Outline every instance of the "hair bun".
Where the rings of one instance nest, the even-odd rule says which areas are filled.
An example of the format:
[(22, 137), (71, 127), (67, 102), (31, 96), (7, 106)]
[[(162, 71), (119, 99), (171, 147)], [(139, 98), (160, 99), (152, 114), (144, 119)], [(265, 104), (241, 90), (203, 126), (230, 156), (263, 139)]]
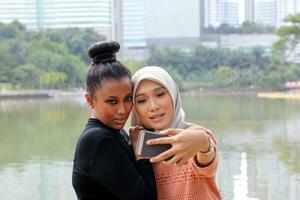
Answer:
[(115, 41), (101, 41), (103, 42), (98, 42), (91, 45), (88, 49), (88, 53), (89, 57), (93, 60), (94, 63), (104, 63), (109, 62), (116, 61), (116, 56), (115, 54), (119, 51), (120, 47), (119, 43)]

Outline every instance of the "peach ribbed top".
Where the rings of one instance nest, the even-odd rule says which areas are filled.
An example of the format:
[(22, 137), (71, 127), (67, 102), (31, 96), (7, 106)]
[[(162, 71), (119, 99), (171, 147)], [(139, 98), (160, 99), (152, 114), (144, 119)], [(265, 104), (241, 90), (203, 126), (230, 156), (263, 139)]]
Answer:
[(153, 164), (157, 187), (158, 200), (218, 200), (222, 199), (221, 194), (216, 184), (215, 178), (218, 162), (218, 155), (217, 150), (215, 157), (211, 164), (205, 167), (199, 167), (196, 162), (196, 157), (190, 159), (188, 163), (182, 167), (172, 166), (168, 166), (163, 163), (164, 162)]

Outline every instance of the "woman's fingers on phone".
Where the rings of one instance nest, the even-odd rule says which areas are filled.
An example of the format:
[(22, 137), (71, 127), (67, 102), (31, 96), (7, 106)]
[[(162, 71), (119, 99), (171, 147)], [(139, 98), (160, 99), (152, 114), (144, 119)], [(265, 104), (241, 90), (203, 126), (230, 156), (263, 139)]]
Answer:
[(173, 138), (169, 137), (165, 137), (161, 138), (153, 139), (147, 141), (146, 144), (149, 145), (164, 144), (171, 144), (173, 142)]
[(158, 162), (163, 161), (173, 156), (172, 150), (170, 150), (172, 149), (168, 150), (156, 156), (151, 158), (150, 161), (151, 162)]
[(168, 129), (164, 131), (162, 131), (159, 133), (165, 134), (171, 136), (176, 135), (184, 129)]

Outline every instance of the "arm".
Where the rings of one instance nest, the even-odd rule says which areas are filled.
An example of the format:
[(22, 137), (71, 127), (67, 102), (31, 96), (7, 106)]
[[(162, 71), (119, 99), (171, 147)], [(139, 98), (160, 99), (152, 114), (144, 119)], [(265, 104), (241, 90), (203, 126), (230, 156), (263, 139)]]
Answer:
[(102, 141), (95, 153), (94, 158), (91, 164), (91, 178), (97, 183), (104, 187), (109, 191), (115, 195), (119, 199), (125, 200), (134, 199), (156, 199), (156, 188), (154, 176), (151, 163), (145, 160), (140, 160), (135, 162), (131, 160), (127, 153), (118, 142), (115, 138), (107, 138)]
[[(204, 167), (210, 164), (213, 160), (215, 158), (217, 149), (216, 148), (216, 141), (211, 131), (202, 127), (198, 126), (194, 126), (190, 127), (190, 130), (200, 131), (199, 132), (200, 137), (204, 137), (201, 139), (207, 141), (205, 145), (205, 141), (204, 142), (203, 148), (198, 152), (196, 156), (196, 162), (200, 167)], [(213, 149), (213, 152), (208, 154), (202, 152), (207, 152), (210, 150), (209, 147), (210, 145)], [(204, 149), (205, 149), (204, 151), (202, 150)]]

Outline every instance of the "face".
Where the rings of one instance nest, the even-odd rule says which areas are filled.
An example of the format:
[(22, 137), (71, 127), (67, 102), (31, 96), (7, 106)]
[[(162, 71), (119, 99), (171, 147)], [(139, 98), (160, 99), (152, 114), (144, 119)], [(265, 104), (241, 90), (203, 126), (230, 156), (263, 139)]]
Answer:
[(94, 98), (91, 94), (86, 94), (86, 98), (88, 102), (91, 106), (93, 108), (95, 117), (107, 126), (116, 129), (121, 129), (123, 128), (130, 113), (132, 108), (132, 83), (130, 77), (125, 77), (119, 80), (108, 80), (102, 83), (102, 87), (96, 90)]
[(135, 95), (135, 108), (139, 118), (139, 120), (142, 124), (144, 126), (151, 129), (160, 130), (168, 127), (172, 120), (174, 112), (173, 106), (173, 102), (171, 97), (167, 90), (161, 85), (153, 81), (149, 80), (144, 80), (140, 82)]

